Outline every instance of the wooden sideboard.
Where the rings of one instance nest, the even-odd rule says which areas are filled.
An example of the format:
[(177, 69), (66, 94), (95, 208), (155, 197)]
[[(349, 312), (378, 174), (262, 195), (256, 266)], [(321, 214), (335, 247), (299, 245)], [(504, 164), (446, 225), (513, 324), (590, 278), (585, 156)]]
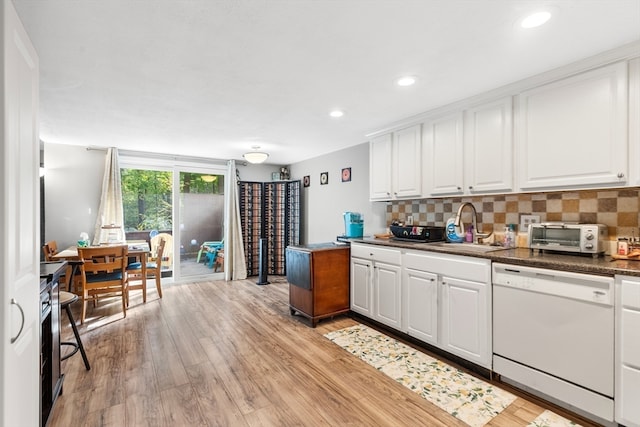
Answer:
[(286, 261), (287, 279), (289, 283), (289, 301), (290, 311), (292, 315), (297, 313), (309, 319), (313, 328), (320, 319), (334, 316), (348, 312), (350, 308), (349, 291), (350, 247), (345, 244), (337, 244), (332, 242), (297, 246), (289, 246), (286, 250)]

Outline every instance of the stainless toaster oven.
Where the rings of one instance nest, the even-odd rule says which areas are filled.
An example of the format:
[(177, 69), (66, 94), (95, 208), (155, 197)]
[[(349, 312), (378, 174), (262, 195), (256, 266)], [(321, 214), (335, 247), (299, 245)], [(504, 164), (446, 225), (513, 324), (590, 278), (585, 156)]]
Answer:
[(528, 248), (534, 249), (589, 254), (596, 256), (605, 252), (608, 238), (608, 229), (606, 225), (600, 224), (588, 224), (553, 222), (545, 223), (533, 223), (529, 225), (528, 236)]

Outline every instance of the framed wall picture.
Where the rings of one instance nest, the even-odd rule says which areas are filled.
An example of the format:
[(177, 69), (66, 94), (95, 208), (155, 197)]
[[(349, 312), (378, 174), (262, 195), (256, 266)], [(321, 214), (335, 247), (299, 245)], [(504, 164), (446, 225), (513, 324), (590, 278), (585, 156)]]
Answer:
[(280, 172), (272, 172), (272, 181), (276, 181), (280, 180)]
[(328, 172), (322, 172), (320, 175), (320, 183), (321, 185), (325, 185), (328, 184)]
[(347, 182), (351, 181), (351, 167), (347, 167), (349, 168), (343, 168), (341, 174), (342, 182)]
[(309, 187), (310, 185), (310, 176), (304, 176), (303, 179), (303, 186), (305, 187)]

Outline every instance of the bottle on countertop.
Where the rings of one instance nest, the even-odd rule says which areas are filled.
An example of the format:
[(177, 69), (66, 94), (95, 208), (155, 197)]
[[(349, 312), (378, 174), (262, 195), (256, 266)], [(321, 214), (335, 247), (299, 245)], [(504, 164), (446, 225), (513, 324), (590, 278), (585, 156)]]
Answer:
[(465, 241), (468, 243), (472, 243), (473, 241), (473, 225), (470, 225), (465, 236)]
[(625, 256), (629, 254), (629, 243), (627, 238), (618, 238), (617, 249), (617, 254), (620, 255)]
[(516, 246), (515, 237), (516, 239), (515, 232), (515, 228), (513, 224), (509, 224), (505, 229), (505, 236), (503, 246), (507, 248), (515, 248)]

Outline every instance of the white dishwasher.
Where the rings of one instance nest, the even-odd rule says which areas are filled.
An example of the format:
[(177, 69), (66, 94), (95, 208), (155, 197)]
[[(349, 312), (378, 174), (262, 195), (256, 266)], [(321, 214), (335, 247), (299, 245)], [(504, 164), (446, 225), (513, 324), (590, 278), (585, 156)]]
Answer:
[(493, 263), (493, 369), (503, 379), (590, 418), (612, 422), (614, 417), (614, 278), (505, 264)]

